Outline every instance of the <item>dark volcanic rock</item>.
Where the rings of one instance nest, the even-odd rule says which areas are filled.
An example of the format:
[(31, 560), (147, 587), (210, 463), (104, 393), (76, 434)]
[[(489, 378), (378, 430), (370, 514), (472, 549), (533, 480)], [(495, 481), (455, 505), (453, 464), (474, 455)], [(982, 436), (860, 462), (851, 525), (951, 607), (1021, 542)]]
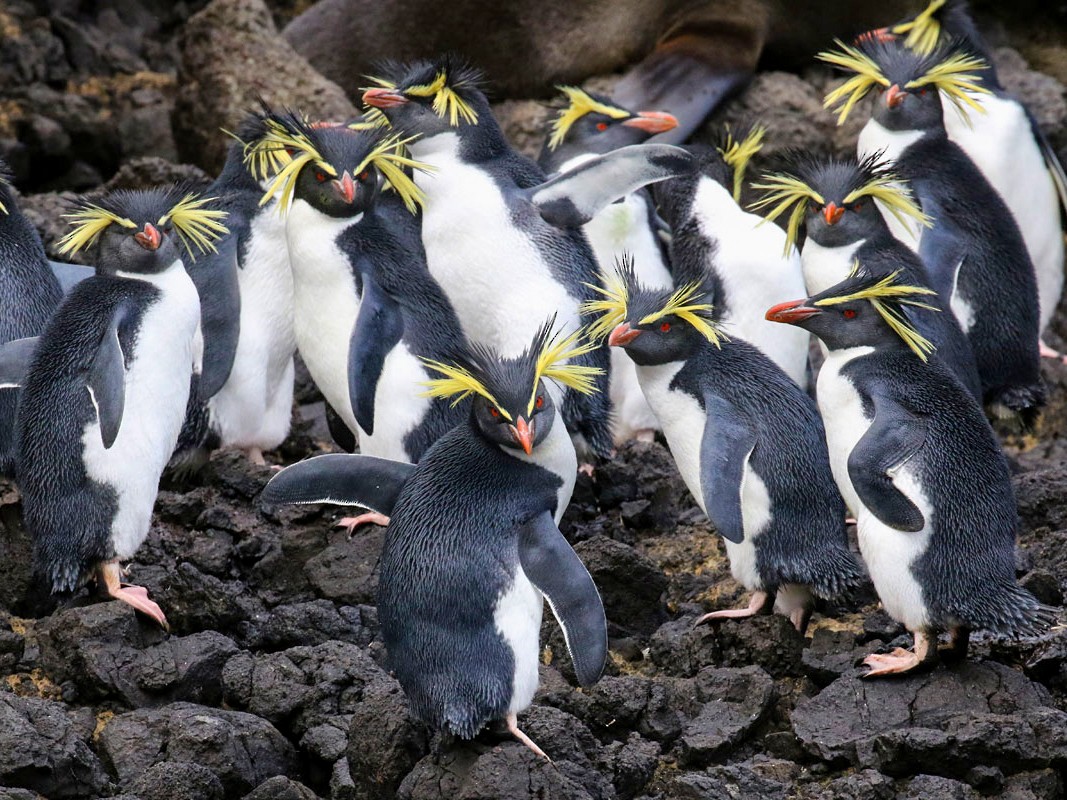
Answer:
[(667, 587), (667, 578), (651, 561), (623, 543), (601, 536), (577, 543), (575, 550), (590, 573), (600, 592), (609, 621), (625, 629), (650, 634), (662, 622), (665, 612), (662, 603), (662, 597)]
[(814, 783), (801, 786), (797, 796), (798, 800), (894, 800), (896, 794), (892, 779), (874, 770), (866, 769), (849, 775), (832, 780), (824, 784)]
[(802, 675), (802, 657), (804, 639), (785, 617), (773, 614), (738, 620), (726, 620), (717, 623), (694, 626), (697, 617), (685, 617), (666, 623), (657, 630), (651, 639), (650, 648), (653, 661), (668, 673), (676, 675), (693, 675), (701, 668), (708, 665), (740, 667), (754, 663), (775, 677)]
[(977, 800), (981, 796), (967, 784), (946, 778), (932, 775), (919, 775), (905, 782), (900, 788), (896, 796), (900, 800)]
[(335, 640), (366, 646), (373, 638), (377, 625), (376, 609), (370, 606), (338, 606), (325, 599), (313, 601), (282, 605), (260, 613), (240, 626), (242, 644), (249, 649), (274, 651), (296, 646), (312, 646)]
[(362, 700), (353, 711), (348, 740), (347, 765), (355, 796), (379, 800), (405, 796), (398, 788), (406, 776), (426, 753), (429, 745), (429, 733), (425, 727), (410, 716), (406, 700), (399, 684), (395, 679), (382, 674), (380, 680), (364, 689)]
[(152, 765), (164, 762), (188, 762), (206, 767), (221, 780), (227, 796), (244, 794), (271, 776), (295, 774), (296, 761), (293, 747), (269, 722), (247, 713), (210, 708), (187, 703), (177, 703), (158, 709), (143, 709), (116, 716), (99, 735), (99, 751), (109, 762), (122, 786), (127, 787)]
[(372, 604), (376, 602), (379, 569), (378, 564), (384, 541), (385, 529), (378, 526), (368, 526), (354, 535), (328, 547), (305, 563), (305, 573), (311, 585), (321, 597), (349, 604)]
[(30, 788), (50, 798), (95, 797), (106, 786), (108, 779), (100, 762), (87, 743), (92, 733), (91, 718), (71, 716), (60, 703), (36, 698), (22, 698), (0, 691), (0, 783)]
[(773, 681), (765, 671), (755, 665), (740, 669), (718, 668), (706, 668), (697, 675), (694, 682), (698, 696), (705, 704), (699, 715), (687, 725), (677, 744), (680, 763), (686, 766), (705, 766), (731, 750), (766, 716), (777, 696)]
[(302, 784), (283, 776), (276, 776), (266, 780), (242, 800), (317, 800), (315, 793)]
[(206, 767), (196, 763), (167, 761), (154, 764), (132, 781), (129, 787), (131, 793), (145, 800), (186, 800), (193, 797), (204, 800), (223, 800), (225, 791), (222, 782), (216, 774)]

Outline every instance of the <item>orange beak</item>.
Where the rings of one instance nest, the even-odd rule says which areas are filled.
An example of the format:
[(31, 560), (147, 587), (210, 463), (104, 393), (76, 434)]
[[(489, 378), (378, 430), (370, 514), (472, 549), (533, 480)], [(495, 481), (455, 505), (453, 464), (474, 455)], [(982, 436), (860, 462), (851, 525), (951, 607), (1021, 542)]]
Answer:
[(608, 341), (609, 346), (625, 346), (635, 340), (642, 332), (641, 330), (636, 330), (630, 327), (629, 323), (624, 322), (615, 327), (609, 336)]
[(511, 433), (527, 455), (531, 455), (533, 446), (533, 427), (527, 423), (525, 419), (521, 416), (517, 418), (515, 426), (511, 426)]
[(808, 318), (822, 313), (821, 309), (805, 305), (806, 299), (785, 302), (774, 306), (766, 311), (765, 318), (769, 321), (791, 324), (796, 324)]
[(876, 41), (884, 43), (894, 41), (896, 37), (887, 26), (881, 28), (873, 29), (862, 34), (857, 37), (857, 42), (862, 43), (868, 41)]
[(908, 93), (905, 91), (900, 89), (898, 85), (895, 84), (885, 91), (885, 101), (888, 108), (894, 108), (900, 105), (904, 100)]
[(637, 128), (650, 134), (662, 133), (676, 128), (678, 124), (677, 118), (667, 112), (640, 112), (635, 116), (627, 119), (622, 122), (624, 126)]
[(362, 102), (367, 105), (379, 108), (391, 108), (401, 106), (409, 102), (407, 97), (402, 93), (392, 89), (384, 88), (373, 88), (365, 91), (362, 97)]
[(158, 229), (150, 223), (145, 223), (143, 231), (139, 232), (134, 235), (135, 240), (143, 247), (148, 250), (154, 251), (158, 249), (162, 240), (162, 236)]
[(355, 185), (353, 179), (346, 169), (340, 178), (333, 181), (334, 188), (347, 204), (352, 204), (355, 194)]
[(844, 212), (844, 207), (839, 207), (832, 201), (823, 208), (823, 215), (825, 220), (828, 225), (834, 225), (839, 221)]

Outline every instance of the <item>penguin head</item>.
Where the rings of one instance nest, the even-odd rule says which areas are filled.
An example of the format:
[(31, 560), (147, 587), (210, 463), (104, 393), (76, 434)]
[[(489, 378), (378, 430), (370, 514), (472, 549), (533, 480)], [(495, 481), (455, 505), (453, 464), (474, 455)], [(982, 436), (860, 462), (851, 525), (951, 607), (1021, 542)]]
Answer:
[(149, 274), (162, 272), (181, 259), (195, 260), (197, 253), (216, 252), (215, 241), (230, 232), (222, 222), (228, 213), (212, 206), (218, 198), (202, 198), (183, 185), (143, 190), (126, 190), (113, 192), (97, 202), (82, 201), (66, 216), (74, 228), (59, 243), (59, 253), (65, 255), (93, 247), (98, 271)]
[(933, 223), (920, 209), (909, 190), (878, 153), (859, 160), (852, 156), (826, 157), (795, 151), (787, 156), (788, 166), (781, 171), (764, 175), (762, 182), (753, 186), (766, 194), (751, 207), (755, 210), (766, 210), (766, 218), (773, 221), (788, 211), (787, 248), (796, 244), (801, 227), (808, 238), (825, 247), (845, 246), (890, 231), (876, 204), (876, 200), (902, 222), (909, 218), (927, 226)]
[(889, 26), (869, 31), (857, 37), (857, 44), (873, 39), (880, 41), (902, 40), (905, 46), (923, 55), (931, 53), (941, 44), (953, 38), (964, 39), (973, 46), (980, 42), (982, 38), (970, 13), (969, 5), (966, 0), (931, 0), (923, 11)]
[(944, 132), (942, 99), (948, 99), (963, 115), (984, 110), (970, 95), (990, 92), (982, 84), (982, 73), (988, 65), (985, 61), (969, 52), (964, 44), (955, 40), (942, 44), (926, 55), (909, 49), (900, 41), (868, 39), (853, 48), (837, 40), (838, 50), (819, 54), (817, 58), (854, 74), (841, 85), (827, 94), (824, 103), (827, 108), (838, 107), (838, 124), (842, 123), (855, 105), (872, 91), (878, 95), (874, 104), (873, 118), (888, 131)]
[(556, 408), (551, 394), (547, 389), (547, 382), (552, 381), (585, 394), (596, 392), (594, 378), (602, 372), (599, 368), (567, 362), (596, 348), (595, 342), (579, 343), (581, 331), (565, 336), (553, 333), (554, 317), (538, 330), (530, 346), (516, 358), (503, 358), (486, 348), (473, 345), (447, 362), (423, 359), (427, 367), (443, 376), (427, 382), (425, 396), (454, 399), (454, 404), (472, 396), (471, 423), (476, 432), (492, 443), (529, 454), (549, 435), (556, 418)]
[(452, 131), (462, 131), (479, 125), (480, 120), (491, 119), (489, 104), (481, 88), (482, 76), (478, 70), (463, 60), (453, 55), (446, 55), (435, 59), (402, 64), (388, 61), (378, 67), (379, 75), (371, 79), (378, 85), (364, 91), (362, 101), (369, 109), (366, 115), (370, 121), (384, 120), (388, 125), (418, 134), (423, 139)]
[(700, 281), (690, 282), (674, 290), (652, 290), (641, 285), (637, 278), (632, 257), (624, 256), (616, 264), (612, 274), (604, 276), (603, 285), (593, 287), (602, 297), (584, 304), (582, 313), (599, 315), (589, 326), (590, 338), (597, 340), (607, 336), (609, 346), (623, 347), (636, 364), (644, 366), (664, 364), (685, 360), (709, 342), (720, 348), (725, 335), (713, 318), (713, 305), (702, 301), (709, 293)]
[(765, 316), (767, 320), (797, 325), (819, 337), (831, 351), (866, 346), (877, 348), (908, 348), (925, 363), (934, 348), (931, 342), (918, 333), (911, 318), (911, 309), (920, 309), (937, 312), (937, 308), (924, 301), (936, 292), (926, 287), (898, 283), (899, 271), (886, 275), (874, 275), (864, 272), (857, 265), (850, 277), (823, 292), (805, 299), (785, 302), (769, 309)]
[(588, 154), (602, 154), (626, 146), (643, 143), (653, 135), (677, 128), (677, 120), (672, 114), (656, 111), (633, 111), (615, 103), (608, 97), (571, 86), (558, 86), (558, 90), (563, 93), (566, 103), (551, 122), (549, 135), (543, 148), (539, 161), (546, 171), (553, 171), (576, 156)]
[(257, 136), (245, 142), (245, 160), (253, 174), (268, 185), (261, 204), (268, 202), (275, 196), (279, 197), (279, 211), (285, 211), (294, 200), (301, 200), (329, 218), (350, 218), (363, 214), (373, 207), (385, 181), (400, 196), (413, 214), (424, 197), (411, 178), (410, 170), (427, 168), (408, 156), (405, 147), (411, 140), (382, 127), (361, 122), (350, 123), (312, 122), (299, 113), (287, 112), (269, 112), (262, 125), (249, 132)]

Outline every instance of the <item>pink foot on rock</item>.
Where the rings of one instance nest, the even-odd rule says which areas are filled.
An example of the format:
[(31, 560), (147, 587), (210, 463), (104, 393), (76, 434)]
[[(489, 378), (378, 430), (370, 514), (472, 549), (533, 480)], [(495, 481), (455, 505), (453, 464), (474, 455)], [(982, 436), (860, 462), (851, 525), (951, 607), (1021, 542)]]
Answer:
[(373, 524), (385, 527), (390, 524), (390, 517), (377, 512), (368, 512), (354, 517), (345, 517), (339, 520), (334, 526), (336, 528), (344, 528), (351, 537), (354, 533), (356, 528), (365, 524)]

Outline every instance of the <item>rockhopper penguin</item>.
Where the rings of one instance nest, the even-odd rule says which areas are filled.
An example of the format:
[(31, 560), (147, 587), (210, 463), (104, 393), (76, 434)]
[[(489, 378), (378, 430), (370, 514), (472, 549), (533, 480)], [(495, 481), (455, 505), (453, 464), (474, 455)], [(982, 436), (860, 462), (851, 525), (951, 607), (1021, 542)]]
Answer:
[(544, 753), (518, 729), (516, 715), (530, 704), (538, 685), (539, 634), (544, 596), (563, 629), (579, 682), (586, 686), (598, 680), (607, 656), (607, 631), (602, 603), (591, 577), (556, 526), (562, 477), (541, 465), (540, 453), (561, 429), (548, 381), (561, 381), (579, 393), (595, 390), (591, 368), (573, 362), (587, 346), (575, 344), (575, 337), (553, 338), (547, 325), (539, 330), (531, 346), (516, 358), (503, 359), (476, 345), (459, 362), (431, 364), (443, 376), (431, 382), (428, 391), (439, 397), (472, 397), (469, 419), (436, 442), (416, 465), (363, 456), (333, 455), (315, 457), (285, 469), (272, 479), (261, 496), (268, 503), (355, 502), (392, 517), (382, 555), (378, 605), (382, 633), (391, 665), (417, 718), (447, 733), (469, 739), (491, 720), (506, 719), (511, 732), (539, 755)]
[(650, 405), (660, 418), (671, 452), (691, 493), (724, 539), (733, 577), (753, 594), (747, 609), (711, 612), (700, 620), (750, 616), (775, 606), (804, 632), (815, 596), (833, 599), (858, 583), (864, 574), (848, 548), (844, 505), (831, 473), (821, 422), (813, 401), (763, 353), (743, 340), (727, 338), (713, 318), (711, 305), (702, 301), (708, 288), (694, 282), (671, 292), (641, 287), (628, 263), (619, 267), (620, 279), (600, 289), (604, 299), (588, 304), (587, 311), (601, 314), (591, 327), (591, 335), (607, 336), (611, 345), (624, 349), (637, 366), (637, 374)]
[(1049, 625), (1052, 612), (1016, 583), (1014, 550), (1018, 517), (1009, 471), (995, 436), (976, 401), (940, 361), (928, 359), (932, 346), (913, 325), (914, 314), (934, 312), (926, 302), (932, 290), (900, 284), (896, 275), (880, 277), (860, 273), (808, 299), (779, 304), (766, 312), (769, 320), (800, 325), (826, 342), (829, 352), (817, 382), (818, 403), (825, 423), (831, 465), (840, 490), (857, 516), (860, 551), (886, 612), (915, 634), (915, 649), (867, 656), (868, 677), (910, 671), (937, 658), (936, 634), (948, 630), (952, 639), (949, 650), (956, 658), (965, 656), (969, 631), (979, 629), (1015, 636), (1034, 634)]

